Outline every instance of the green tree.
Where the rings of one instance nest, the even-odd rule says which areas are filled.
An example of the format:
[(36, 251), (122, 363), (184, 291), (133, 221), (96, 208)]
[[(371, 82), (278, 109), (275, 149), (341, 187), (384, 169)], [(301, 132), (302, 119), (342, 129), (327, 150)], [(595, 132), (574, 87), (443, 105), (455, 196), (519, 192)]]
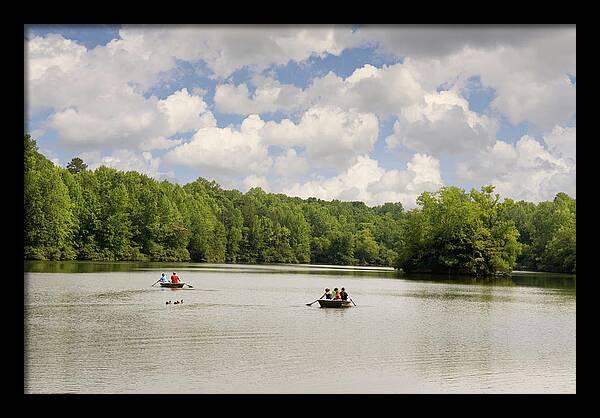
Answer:
[(548, 269), (560, 272), (572, 273), (576, 273), (576, 238), (575, 223), (574, 219), (570, 219), (560, 226), (546, 246), (543, 255), (542, 262)]
[(397, 266), (406, 271), (430, 271), (434, 272), (471, 274), (484, 276), (512, 270), (521, 246), (517, 242), (518, 232), (511, 221), (502, 220), (498, 215), (499, 195), (493, 195), (493, 186), (487, 186), (478, 191), (473, 190), (468, 194), (458, 187), (445, 187), (435, 193), (425, 192), (418, 197), (417, 202), (421, 208), (411, 211), (404, 217), (402, 238), (397, 249), (398, 257)]
[(88, 166), (84, 163), (82, 159), (78, 157), (74, 157), (67, 165), (67, 169), (70, 173), (75, 174), (77, 174), (81, 172), (86, 170)]
[(374, 263), (379, 253), (379, 247), (372, 234), (370, 230), (366, 228), (358, 232), (356, 239), (355, 257), (357, 258), (360, 265), (369, 265)]
[(27, 134), (24, 139), (25, 145), (24, 201), (24, 255), (26, 259), (48, 259), (52, 260), (71, 259), (75, 257), (75, 251), (72, 245), (72, 236), (77, 221), (73, 213), (73, 205), (69, 194), (69, 190), (62, 180), (60, 169), (53, 164), (42, 155), (38, 153), (36, 142)]
[(354, 236), (351, 232), (348, 231), (344, 232), (336, 232), (332, 234), (331, 243), (329, 249), (329, 262), (333, 264), (350, 265), (356, 264), (356, 259), (354, 258), (355, 242)]
[(371, 208), (360, 202), (326, 201), (314, 198), (303, 199), (270, 193), (256, 187), (245, 193), (235, 190), (224, 190), (215, 182), (200, 178), (184, 186), (154, 179), (136, 172), (122, 172), (105, 166), (90, 171), (79, 157), (73, 158), (66, 168), (57, 167), (38, 151), (35, 139), (24, 135), (24, 233), (25, 257), (31, 259), (146, 260), (163, 261), (324, 263), (335, 264), (393, 265), (406, 271), (427, 271), (484, 275), (511, 270), (516, 265), (538, 270), (576, 272), (576, 200), (563, 193), (558, 193), (553, 201), (535, 203), (505, 199), (502, 203), (491, 185), (466, 193), (458, 187), (446, 187), (434, 192), (423, 192), (417, 200), (418, 208), (406, 212), (400, 203), (387, 203)]

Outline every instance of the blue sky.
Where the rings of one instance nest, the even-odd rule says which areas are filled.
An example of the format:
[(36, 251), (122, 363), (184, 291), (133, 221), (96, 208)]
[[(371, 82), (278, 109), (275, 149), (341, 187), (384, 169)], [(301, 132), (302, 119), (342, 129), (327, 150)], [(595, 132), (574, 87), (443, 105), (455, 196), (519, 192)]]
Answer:
[(49, 34), (60, 34), (65, 38), (74, 40), (88, 48), (93, 48), (99, 45), (104, 45), (114, 39), (119, 38), (119, 33), (120, 25), (56, 25), (30, 25), (26, 27), (25, 34), (25, 38), (31, 38), (37, 36), (45, 36)]
[[(131, 169), (185, 184), (200, 176), (243, 190), (256, 185), (269, 191), (331, 199), (346, 196), (375, 205), (394, 199), (410, 207), (420, 192), (453, 184), (467, 189), (493, 183), (503, 196), (537, 201), (548, 199), (560, 190), (575, 195), (575, 29), (560, 27), (527, 32), (516, 42), (511, 34), (498, 33), (496, 43), (490, 43), (484, 27), (481, 36), (449, 28), (430, 44), (415, 43), (410, 28), (388, 27), (370, 29), (290, 27), (209, 27), (127, 27), (103, 25), (31, 26), (26, 29), (28, 80), (28, 127), (44, 154), (63, 167), (75, 156), (81, 156), (93, 168), (102, 164), (125, 170)], [(538, 59), (526, 62), (528, 58), (550, 54), (564, 56), (563, 62), (552, 67)]]

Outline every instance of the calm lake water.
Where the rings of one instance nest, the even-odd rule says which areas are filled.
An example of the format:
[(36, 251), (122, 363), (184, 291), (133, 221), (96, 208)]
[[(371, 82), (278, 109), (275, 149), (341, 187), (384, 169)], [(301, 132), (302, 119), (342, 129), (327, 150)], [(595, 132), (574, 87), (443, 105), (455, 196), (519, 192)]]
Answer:
[[(576, 393), (576, 295), (574, 278), (557, 275), (515, 273), (512, 278), (482, 282), (471, 279), (437, 281), (430, 277), (401, 275), (391, 271), (330, 266), (265, 265), (261, 266), (178, 263), (25, 263), (25, 393), (473, 393)], [(325, 287), (345, 287), (357, 306), (343, 309), (321, 309), (318, 304), (305, 306), (319, 297)], [(193, 289), (163, 289), (151, 286), (163, 272), (176, 271)], [(168, 305), (164, 302), (182, 299), (184, 304)]]

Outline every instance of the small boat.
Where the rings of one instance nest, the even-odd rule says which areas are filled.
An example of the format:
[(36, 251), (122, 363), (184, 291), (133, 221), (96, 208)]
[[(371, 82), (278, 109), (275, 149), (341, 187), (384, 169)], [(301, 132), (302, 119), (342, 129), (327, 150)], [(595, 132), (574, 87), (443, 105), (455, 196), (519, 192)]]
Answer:
[(319, 299), (318, 301), (319, 303), (321, 308), (341, 308), (350, 307), (352, 306), (351, 301), (345, 300), (347, 301), (341, 300), (323, 299)]
[(168, 282), (164, 283), (160, 283), (161, 287), (172, 288), (181, 288), (183, 287), (185, 283), (182, 282), (178, 283), (173, 283)]

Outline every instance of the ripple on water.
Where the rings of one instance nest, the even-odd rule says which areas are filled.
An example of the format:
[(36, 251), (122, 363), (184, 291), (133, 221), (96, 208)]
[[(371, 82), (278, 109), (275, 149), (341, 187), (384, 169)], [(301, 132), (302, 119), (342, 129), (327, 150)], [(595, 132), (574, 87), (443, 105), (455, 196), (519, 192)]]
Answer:
[[(167, 291), (147, 288), (152, 282), (144, 272), (104, 273), (100, 276), (45, 274), (28, 277), (25, 308), (26, 392), (108, 393), (267, 393), (327, 393), (510, 392), (575, 392), (575, 297), (552, 289), (426, 283), (386, 279), (282, 272), (271, 268), (269, 275), (241, 273), (224, 274), (207, 271), (194, 273), (194, 292)], [(330, 286), (333, 281), (349, 287), (358, 306), (343, 311), (304, 306), (315, 298), (314, 290)], [(164, 305), (167, 299), (186, 299), (183, 305)]]

